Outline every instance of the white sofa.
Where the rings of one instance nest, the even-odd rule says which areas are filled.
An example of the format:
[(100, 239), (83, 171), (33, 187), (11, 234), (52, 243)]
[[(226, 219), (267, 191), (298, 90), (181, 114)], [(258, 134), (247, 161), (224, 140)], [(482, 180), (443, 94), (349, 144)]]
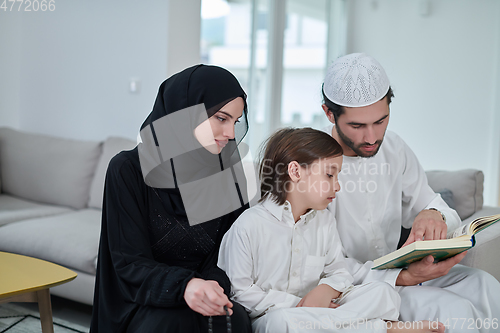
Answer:
[(0, 251), (9, 252), (31, 256), (50, 261), (67, 267), (79, 274), (72, 282), (50, 289), (53, 294), (87, 304), (92, 304), (101, 221), (102, 196), (106, 169), (110, 159), (119, 151), (131, 149), (137, 145), (134, 141), (122, 138), (111, 137), (102, 142), (79, 141), (23, 132), (7, 128), (0, 128)]
[[(456, 210), (464, 224), (478, 217), (491, 215), (500, 214), (500, 207), (487, 206), (483, 206), (483, 193), (484, 175), (482, 171), (474, 169), (466, 169), (454, 171), (426, 171), (429, 184), (434, 191), (440, 193), (449, 206)], [(499, 222), (476, 234), (476, 245), (469, 251), (461, 263), (468, 266), (478, 268), (487, 271), (500, 281), (500, 258), (497, 253), (500, 253), (500, 222)]]
[[(53, 294), (87, 304), (92, 304), (101, 220), (102, 197), (105, 173), (110, 159), (121, 150), (132, 149), (136, 144), (133, 140), (111, 137), (102, 142), (79, 141), (23, 132), (7, 128), (0, 128), (0, 250), (44, 259), (68, 267), (79, 274), (75, 281), (50, 289)], [(500, 213), (500, 207), (483, 207), (482, 195), (484, 178), (482, 172), (477, 170), (433, 171), (427, 173), (430, 185), (455, 207), (461, 217), (468, 220), (476, 216)], [(496, 254), (500, 252), (500, 243), (496, 238), (500, 233), (500, 223), (478, 236), (478, 245), (469, 252), (463, 263), (486, 270), (500, 280), (500, 260)]]

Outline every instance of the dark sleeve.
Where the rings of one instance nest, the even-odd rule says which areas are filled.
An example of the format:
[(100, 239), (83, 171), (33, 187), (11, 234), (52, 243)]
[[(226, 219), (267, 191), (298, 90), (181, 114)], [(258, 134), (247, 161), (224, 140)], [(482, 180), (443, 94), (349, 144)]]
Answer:
[(149, 217), (147, 202), (147, 197), (148, 190), (143, 181), (140, 169), (132, 162), (117, 155), (110, 163), (106, 177), (103, 208), (103, 228), (108, 229), (103, 234), (108, 247), (112, 269), (108, 273), (113, 274), (124, 300), (129, 302), (160, 307), (168, 307), (186, 304), (183, 296), (187, 283), (198, 274), (186, 268), (170, 266), (155, 261), (151, 249), (146, 221)]
[(229, 297), (230, 295), (231, 286), (230, 281), (225, 272), (218, 267), (216, 266), (215, 266), (202, 273), (204, 273), (201, 277), (206, 280), (214, 280), (218, 282), (220, 286), (224, 289), (225, 294)]

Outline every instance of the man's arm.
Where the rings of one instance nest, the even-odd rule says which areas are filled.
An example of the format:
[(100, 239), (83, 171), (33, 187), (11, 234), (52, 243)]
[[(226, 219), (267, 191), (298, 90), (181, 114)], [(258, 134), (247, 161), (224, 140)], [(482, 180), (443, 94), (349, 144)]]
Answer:
[(403, 247), (417, 240), (424, 240), (445, 239), (448, 231), (452, 231), (459, 227), (461, 223), (460, 218), (455, 210), (451, 209), (443, 199), (430, 188), (425, 172), (419, 162), (412, 150), (403, 142), (404, 165), (402, 177), (402, 226), (406, 228), (411, 227), (411, 232)]
[[(405, 143), (405, 165), (403, 176), (403, 227), (411, 227), (410, 234), (403, 246), (405, 246), (419, 240), (424, 240), (445, 239), (449, 231), (453, 231), (460, 226), (461, 221), (456, 211), (450, 208), (443, 199), (430, 188), (425, 173), (416, 156)], [(451, 268), (462, 260), (466, 253), (463, 253), (438, 263), (434, 263), (434, 258), (429, 256), (417, 262), (413, 263), (406, 269), (401, 271), (396, 280), (396, 285), (401, 286), (415, 285), (432, 279), (446, 275)], [(411, 216), (415, 216), (416, 216), (411, 223)]]
[(448, 227), (440, 212), (441, 211), (426, 209), (420, 212), (415, 218), (412, 227), (411, 231), (405, 243), (402, 245), (403, 247), (412, 243), (416, 241), (422, 241), (425, 236), (425, 240), (446, 239)]

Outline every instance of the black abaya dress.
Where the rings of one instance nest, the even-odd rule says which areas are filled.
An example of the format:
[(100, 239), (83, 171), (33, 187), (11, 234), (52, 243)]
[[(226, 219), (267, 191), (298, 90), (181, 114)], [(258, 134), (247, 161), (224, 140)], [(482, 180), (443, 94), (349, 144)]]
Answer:
[[(175, 189), (156, 189), (145, 184), (141, 171), (138, 150), (134, 150), (121, 152), (111, 160), (106, 175), (99, 256), (91, 329), (91, 333), (132, 332), (158, 333), (189, 332), (208, 332), (208, 318), (190, 309), (183, 298), (187, 283), (194, 277), (217, 281), (229, 298), (230, 282), (225, 273), (217, 267), (219, 245), (224, 234), (239, 215), (247, 206), (224, 216), (205, 223), (189, 226), (179, 192)], [(251, 332), (249, 317), (243, 307), (233, 302), (232, 328), (235, 333)], [(224, 316), (215, 316), (213, 320), (215, 333), (226, 332), (226, 320)]]

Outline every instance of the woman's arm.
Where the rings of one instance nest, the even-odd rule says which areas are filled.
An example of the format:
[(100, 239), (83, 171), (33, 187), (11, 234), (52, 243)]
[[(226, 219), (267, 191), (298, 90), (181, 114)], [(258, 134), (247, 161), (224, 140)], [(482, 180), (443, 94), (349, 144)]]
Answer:
[[(213, 302), (220, 304), (227, 304), (228, 300), (222, 289), (215, 280), (208, 283), (200, 283), (200, 275), (194, 271), (182, 267), (172, 266), (157, 262), (152, 254), (146, 220), (149, 219), (147, 205), (147, 190), (140, 173), (131, 161), (118, 156), (110, 162), (106, 178), (103, 209), (103, 218), (101, 247), (106, 247), (102, 251), (109, 253), (110, 263), (104, 262), (113, 268), (108, 270), (116, 281), (121, 293), (126, 301), (150, 306), (169, 307), (189, 304), (190, 295), (202, 293), (207, 295), (209, 306), (213, 306)], [(221, 306), (218, 314), (224, 314)]]

